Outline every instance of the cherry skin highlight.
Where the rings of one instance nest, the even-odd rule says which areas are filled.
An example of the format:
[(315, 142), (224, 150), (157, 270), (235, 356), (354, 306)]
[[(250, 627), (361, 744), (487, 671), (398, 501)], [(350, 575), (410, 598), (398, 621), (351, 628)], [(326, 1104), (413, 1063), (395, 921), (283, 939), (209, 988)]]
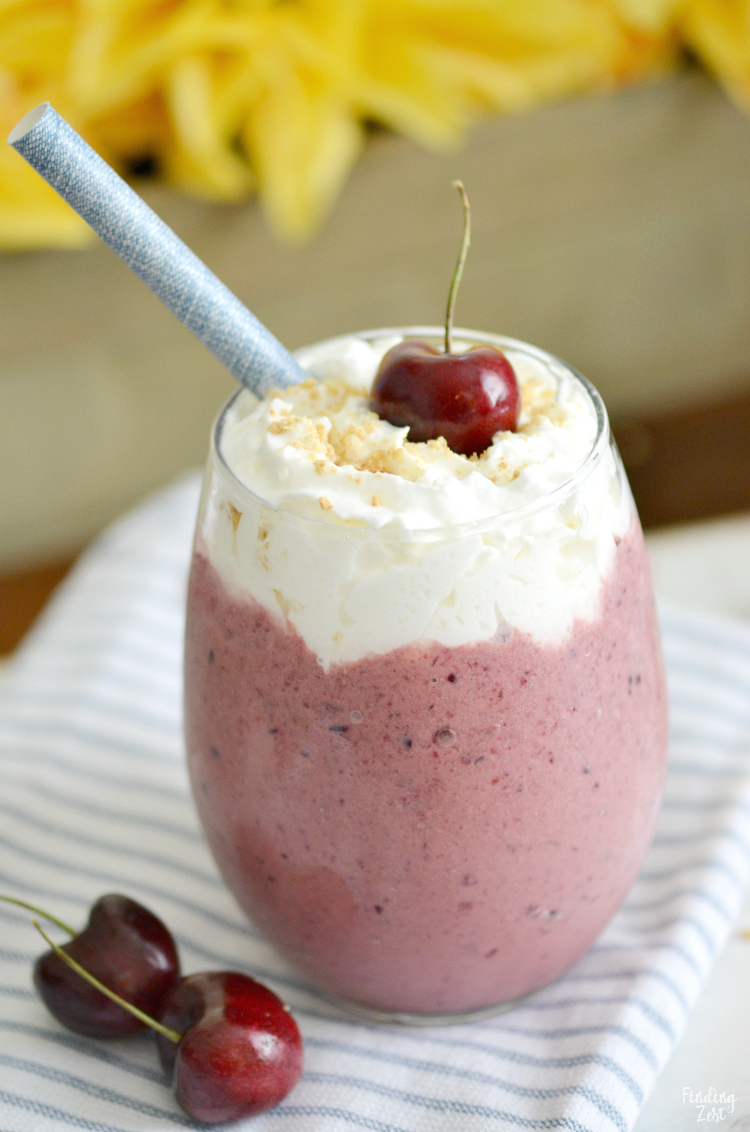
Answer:
[[(149, 1015), (157, 1015), (164, 998), (180, 978), (179, 961), (173, 937), (163, 923), (146, 908), (126, 896), (111, 894), (102, 897), (92, 906), (87, 927), (62, 947), (82, 966), (117, 994)], [(38, 993), (51, 1013), (67, 1028), (90, 1037), (120, 1038), (144, 1031), (146, 1026), (85, 981), (51, 950), (39, 956), (34, 966), (34, 983)]]
[(156, 1035), (164, 1070), (173, 1074), (176, 1099), (187, 1114), (207, 1124), (216, 1124), (258, 1114), (278, 1104), (291, 1090), (300, 1078), (302, 1070), (302, 1040), (295, 1020), (279, 998), (266, 987), (245, 975), (227, 971), (198, 973), (185, 978), (171, 992), (160, 1010), (160, 1021), (166, 1026), (183, 1034), (178, 1046), (161, 1035)]
[(406, 339), (388, 351), (381, 361), (371, 392), (370, 407), (380, 418), (400, 427), (409, 426), (409, 441), (425, 441), (443, 436), (452, 451), (467, 456), (484, 452), (498, 431), (515, 430), (520, 406), (520, 394), (517, 380), (511, 364), (502, 352), (490, 345), (473, 347), (462, 354), (442, 353), (423, 341)]

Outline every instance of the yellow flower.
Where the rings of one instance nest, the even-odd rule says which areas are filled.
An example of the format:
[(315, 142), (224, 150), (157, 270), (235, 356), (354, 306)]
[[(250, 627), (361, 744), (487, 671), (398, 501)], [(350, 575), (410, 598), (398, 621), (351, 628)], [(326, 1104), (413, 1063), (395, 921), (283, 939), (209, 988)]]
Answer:
[(691, 0), (685, 5), (681, 15), (680, 24), (684, 40), (718, 77), (732, 97), (746, 109), (750, 109), (750, 6), (746, 0)]
[[(46, 97), (109, 160), (124, 171), (148, 157), (166, 179), (189, 193), (215, 200), (237, 200), (256, 190), (272, 227), (289, 241), (307, 237), (330, 209), (362, 148), (364, 123), (371, 119), (433, 149), (456, 145), (472, 122), (485, 113), (520, 111), (551, 98), (633, 80), (673, 63), (678, 34), (719, 74), (738, 99), (750, 101), (750, 37), (746, 4), (735, 0), (445, 0), (147, 0), (0, 0), (0, 117), (9, 125)], [(10, 150), (0, 157), (0, 242), (7, 246), (78, 242), (86, 236), (83, 226)]]

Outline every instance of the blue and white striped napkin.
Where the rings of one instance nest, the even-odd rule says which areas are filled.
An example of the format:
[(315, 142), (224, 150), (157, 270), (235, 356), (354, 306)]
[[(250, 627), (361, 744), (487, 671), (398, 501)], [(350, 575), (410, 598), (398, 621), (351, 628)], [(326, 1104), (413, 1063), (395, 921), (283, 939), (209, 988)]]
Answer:
[[(0, 890), (45, 907), (66, 921), (83, 924), (92, 901), (106, 891), (122, 891), (147, 904), (171, 926), (180, 945), (184, 969), (236, 968), (266, 981), (290, 1003), (305, 1036), (306, 1068), (302, 1082), (280, 1107), (252, 1122), (255, 1131), (302, 1132), (482, 1132), (517, 1129), (564, 1129), (570, 1132), (627, 1132), (674, 1046), (739, 909), (750, 868), (750, 628), (671, 612), (663, 617), (673, 722), (670, 774), (655, 844), (627, 904), (584, 959), (569, 974), (510, 1013), (476, 1024), (418, 1030), (376, 1027), (347, 1020), (308, 988), (249, 927), (220, 882), (199, 831), (187, 787), (180, 730), (180, 680), (183, 601), (198, 483), (193, 476), (143, 506), (109, 531), (81, 561), (0, 683)], [(194, 1124), (181, 1113), (161, 1076), (150, 1038), (104, 1043), (70, 1034), (48, 1015), (30, 987), (30, 967), (42, 945), (22, 910), (0, 905), (0, 1127), (3, 1132), (49, 1132), (72, 1128), (109, 1132), (149, 1132)]]

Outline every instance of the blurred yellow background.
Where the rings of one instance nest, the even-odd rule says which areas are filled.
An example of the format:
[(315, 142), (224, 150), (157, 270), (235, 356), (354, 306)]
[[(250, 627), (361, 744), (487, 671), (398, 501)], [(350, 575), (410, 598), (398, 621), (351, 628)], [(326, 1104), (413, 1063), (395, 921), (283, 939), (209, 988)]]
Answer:
[[(747, 101), (750, 88), (750, 17), (747, 4), (736, 0), (517, 0), (27, 0), (5, 0), (0, 7), (0, 117), (8, 128), (39, 101), (48, 100), (109, 160), (124, 169), (149, 162), (175, 187), (210, 200), (241, 200), (255, 188), (273, 228), (290, 241), (308, 236), (330, 208), (362, 148), (365, 122), (377, 122), (435, 151), (455, 145), (470, 122), (490, 113), (518, 111), (583, 89), (610, 88), (673, 67), (686, 48), (715, 73), (739, 101)], [(0, 241), (7, 247), (84, 243), (89, 235), (13, 156), (4, 151), (0, 163)]]
[[(658, 427), (648, 425), (719, 403), (744, 406), (750, 391), (750, 63), (750, 4), (727, 0), (276, 0), (4, 0), (0, 5), (0, 124), (8, 130), (30, 108), (46, 98), (134, 185), (178, 233), (290, 348), (347, 330), (440, 321), (460, 235), (460, 212), (450, 180), (463, 179), (473, 204), (474, 240), (457, 309), (457, 323), (526, 338), (564, 357), (598, 384), (617, 422), (636, 482), (644, 469), (659, 483)], [(234, 382), (8, 146), (0, 156), (0, 425), (0, 576), (66, 560), (122, 509), (204, 457), (210, 423)], [(716, 512), (742, 505), (741, 483), (713, 493)], [(654, 510), (651, 522), (682, 517), (675, 506)]]

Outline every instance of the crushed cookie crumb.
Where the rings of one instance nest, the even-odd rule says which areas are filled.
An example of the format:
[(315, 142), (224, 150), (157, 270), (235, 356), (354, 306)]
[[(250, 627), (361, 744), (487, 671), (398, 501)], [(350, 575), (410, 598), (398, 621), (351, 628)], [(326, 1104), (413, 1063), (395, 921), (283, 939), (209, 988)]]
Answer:
[(326, 510), (333, 510), (333, 504), (325, 497), (321, 496), (318, 501), (321, 509)]
[(381, 498), (377, 495), (373, 495), (371, 501), (371, 505), (374, 507), (378, 507), (383, 506)]
[[(355, 484), (367, 484), (367, 476), (394, 476), (415, 483), (433, 479), (435, 472), (459, 480), (479, 473), (496, 485), (505, 485), (517, 479), (528, 463), (531, 450), (525, 448), (526, 439), (557, 425), (567, 427), (569, 412), (567, 406), (558, 403), (557, 384), (552, 375), (520, 375), (521, 407), (517, 430), (513, 433), (500, 433), (484, 452), (463, 456), (452, 451), (443, 436), (424, 442), (412, 442), (404, 438), (404, 428), (394, 436), (393, 430), (368, 408), (367, 392), (338, 378), (319, 381), (309, 376), (299, 384), (273, 394), (278, 399), (268, 412), (268, 433), (281, 436), (288, 448), (298, 450), (299, 457), (313, 465), (316, 475), (332, 475), (340, 470)], [(324, 495), (318, 500), (323, 511), (334, 507)], [(380, 496), (371, 494), (371, 506), (385, 506)]]

